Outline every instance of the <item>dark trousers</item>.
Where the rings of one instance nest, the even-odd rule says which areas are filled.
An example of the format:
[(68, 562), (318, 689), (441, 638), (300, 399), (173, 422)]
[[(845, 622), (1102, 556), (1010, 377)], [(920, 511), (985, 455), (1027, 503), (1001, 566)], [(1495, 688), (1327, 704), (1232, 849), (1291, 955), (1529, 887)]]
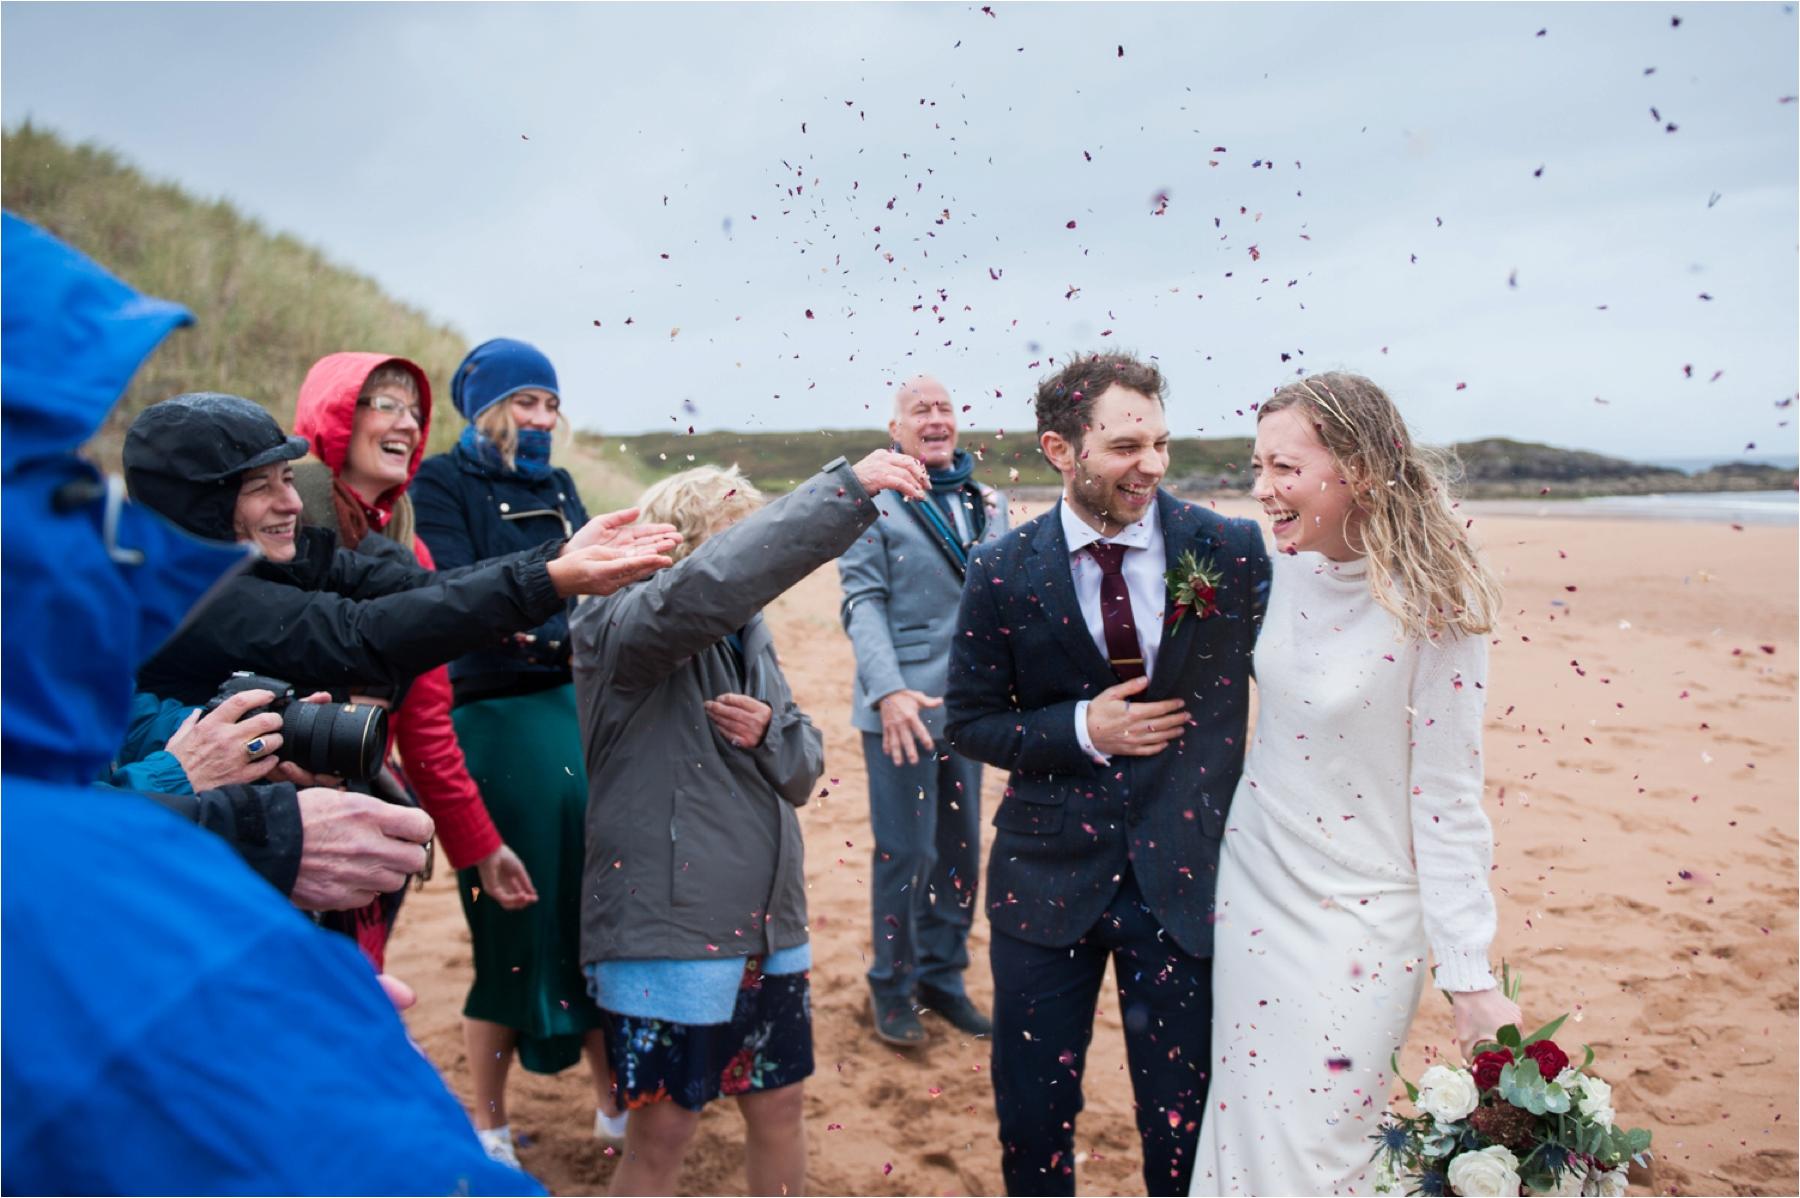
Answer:
[(1097, 997), (1110, 955), (1117, 980), (1148, 1195), (1186, 1195), (1205, 1101), (1210, 1058), (1211, 959), (1192, 957), (1175, 945), (1146, 906), (1131, 873), (1127, 872), (1113, 901), (1087, 934), (1073, 946), (1047, 949), (992, 929), (990, 954), (995, 987), (992, 1070), (1008, 1195), (1074, 1195), (1074, 1126), (1083, 1106), (1082, 1079)]
[(942, 748), (922, 756), (918, 764), (896, 766), (883, 750), (880, 733), (863, 733), (874, 840), (871, 887), (872, 945), (869, 984), (880, 997), (905, 998), (921, 983), (954, 994), (964, 993), (963, 974), (968, 964), (967, 939), (977, 899), (980, 843), (980, 765)]

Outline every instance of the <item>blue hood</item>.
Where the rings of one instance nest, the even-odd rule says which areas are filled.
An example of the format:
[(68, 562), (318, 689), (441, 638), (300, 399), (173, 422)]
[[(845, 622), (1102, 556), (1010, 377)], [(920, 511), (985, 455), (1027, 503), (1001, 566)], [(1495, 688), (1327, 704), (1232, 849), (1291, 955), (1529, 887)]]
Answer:
[(83, 784), (98, 776), (123, 739), (132, 689), (131, 671), (173, 633), (209, 588), (246, 559), (246, 549), (199, 540), (124, 498), (122, 486), (78, 458), (75, 451), (99, 429), (143, 359), (174, 329), (193, 321), (185, 308), (140, 294), (40, 228), (6, 213), (0, 219), (0, 506), (0, 618), (6, 631), (0, 653), (0, 751), (6, 774)]
[(125, 500), (122, 486), (75, 458), (74, 451), (100, 425), (142, 358), (189, 315), (177, 306), (141, 296), (53, 238), (9, 215), (4, 217), (0, 381), (3, 662), (4, 869), (0, 869), (0, 948), (7, 985), (0, 1021), (0, 1163), (7, 1193), (543, 1193), (529, 1177), (488, 1160), (460, 1106), (415, 1047), (353, 942), (313, 926), (216, 837), (142, 797), (90, 785), (123, 739), (134, 667), (169, 634), (203, 592), (247, 556), (243, 548), (198, 540)]

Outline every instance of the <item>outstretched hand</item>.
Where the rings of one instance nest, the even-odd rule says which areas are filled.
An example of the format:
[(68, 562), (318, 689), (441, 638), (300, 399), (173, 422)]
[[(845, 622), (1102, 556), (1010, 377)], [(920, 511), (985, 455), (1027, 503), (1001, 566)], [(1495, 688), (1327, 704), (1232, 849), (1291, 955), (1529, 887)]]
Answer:
[[(618, 549), (642, 548), (647, 552), (664, 552), (680, 542), (680, 537), (673, 525), (659, 523), (635, 524), (640, 513), (638, 508), (630, 508), (593, 517), (570, 537), (564, 552), (578, 551), (595, 546), (606, 546)], [(662, 545), (671, 536), (675, 542), (651, 551), (650, 544)]]
[(893, 490), (910, 499), (923, 500), (929, 492), (930, 480), (926, 467), (915, 458), (885, 449), (879, 449), (869, 454), (853, 467), (853, 472), (865, 491), (872, 495), (884, 490)]
[(593, 545), (573, 551), (567, 545), (559, 556), (548, 564), (549, 575), (559, 596), (566, 598), (577, 595), (609, 595), (674, 563), (668, 553), (680, 543), (680, 538), (671, 533), (657, 538), (638, 542), (628, 547)]
[(1180, 698), (1149, 702), (1133, 701), (1133, 697), (1143, 692), (1149, 684), (1148, 677), (1140, 677), (1107, 688), (1091, 701), (1086, 712), (1089, 738), (1096, 750), (1104, 755), (1151, 756), (1160, 753), (1172, 742), (1183, 736), (1188, 725), (1194, 722)]

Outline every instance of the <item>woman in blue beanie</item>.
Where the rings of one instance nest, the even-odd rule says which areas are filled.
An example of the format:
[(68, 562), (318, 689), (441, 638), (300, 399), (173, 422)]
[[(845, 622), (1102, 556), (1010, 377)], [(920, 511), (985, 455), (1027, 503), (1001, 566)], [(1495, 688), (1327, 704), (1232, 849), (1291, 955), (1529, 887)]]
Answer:
[[(505, 1102), (505, 1084), (513, 1053), (530, 1072), (555, 1073), (575, 1064), (585, 1049), (596, 1087), (595, 1136), (613, 1141), (622, 1136), (623, 1120), (614, 1106), (598, 1010), (588, 999), (579, 956), (579, 920), (587, 783), (570, 666), (568, 613), (566, 609), (529, 633), (508, 637), (450, 663), (454, 725), (469, 767), (501, 838), (521, 856), (541, 896), (537, 904), (510, 912), (480, 892), (478, 872), (464, 869), (457, 878), (473, 943), (475, 978), (464, 1007), (466, 1043), (475, 1097), (474, 1123), (495, 1159), (516, 1162)], [(460, 364), (451, 383), (452, 402), (469, 423), (454, 449), (423, 461), (411, 489), (419, 533), (442, 570), (470, 564), (580, 528), (588, 517), (569, 472), (551, 465), (552, 435), (560, 420), (560, 396), (555, 368), (544, 354), (525, 342), (501, 338), (478, 345)]]

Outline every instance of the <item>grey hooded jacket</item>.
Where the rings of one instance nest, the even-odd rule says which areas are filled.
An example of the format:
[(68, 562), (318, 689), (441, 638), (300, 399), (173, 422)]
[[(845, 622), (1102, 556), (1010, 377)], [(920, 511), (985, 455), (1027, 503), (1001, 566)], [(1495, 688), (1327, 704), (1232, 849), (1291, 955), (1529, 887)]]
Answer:
[[(581, 935), (581, 961), (760, 956), (807, 941), (801, 832), (796, 813), (823, 772), (823, 737), (794, 703), (760, 612), (766, 604), (845, 550), (876, 517), (877, 508), (842, 457), (793, 491), (711, 538), (671, 568), (611, 595), (584, 600), (572, 620), (573, 660), (589, 781)], [(746, 693), (774, 709), (763, 744), (747, 751), (727, 743), (704, 712), (704, 702), (726, 692)], [(726, 637), (742, 629), (743, 673)]]

